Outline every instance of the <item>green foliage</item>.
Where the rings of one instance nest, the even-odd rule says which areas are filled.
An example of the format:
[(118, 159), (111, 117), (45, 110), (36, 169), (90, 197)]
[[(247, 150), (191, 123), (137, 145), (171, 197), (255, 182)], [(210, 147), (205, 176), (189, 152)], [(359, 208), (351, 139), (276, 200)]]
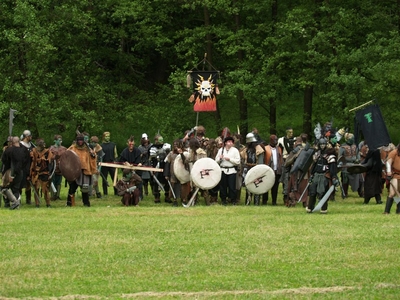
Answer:
[[(294, 1), (287, 3), (272, 1), (180, 1), (164, 0), (80, 1), (19, 0), (0, 2), (0, 68), (0, 117), (7, 119), (10, 107), (19, 111), (15, 120), (15, 134), (29, 127), (35, 136), (47, 138), (58, 132), (72, 139), (77, 125), (97, 135), (108, 128), (122, 142), (132, 134), (137, 136), (144, 132), (163, 132), (167, 140), (183, 135), (183, 131), (194, 126), (198, 116), (198, 122), (206, 127), (210, 136), (216, 135), (221, 126), (246, 128), (257, 127), (266, 135), (275, 130), (281, 135), (287, 126), (295, 127), (298, 134), (303, 128), (303, 117), (310, 113), (312, 123), (324, 122), (334, 115), (337, 126), (352, 128), (354, 113), (350, 109), (374, 99), (380, 104), (386, 123), (393, 138), (398, 134), (396, 130), (400, 118), (393, 108), (397, 104), (399, 69), (399, 8), (394, 1), (349, 1), (342, 3), (319, 1)], [(188, 99), (191, 93), (185, 87), (186, 70), (204, 67), (197, 65), (205, 53), (212, 66), (221, 72), (218, 101), (219, 113), (194, 113)], [(313, 87), (312, 111), (304, 111), (304, 92), (307, 87)], [(4, 127), (0, 133), (5, 139), (8, 129)]]

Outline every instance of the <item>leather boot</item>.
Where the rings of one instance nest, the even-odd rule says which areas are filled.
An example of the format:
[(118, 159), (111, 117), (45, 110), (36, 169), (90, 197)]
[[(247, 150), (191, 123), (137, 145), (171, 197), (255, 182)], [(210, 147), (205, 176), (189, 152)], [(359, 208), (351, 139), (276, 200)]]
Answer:
[(90, 207), (89, 193), (82, 193), (82, 201), (84, 205), (84, 206), (89, 207)]
[(241, 189), (237, 189), (239, 190), (236, 190), (236, 201), (234, 202), (239, 203), (240, 202), (241, 194)]
[(103, 185), (103, 195), (106, 195), (104, 196), (108, 195), (108, 187), (105, 185)]
[(67, 204), (66, 205), (70, 207), (73, 206), (75, 206), (75, 197), (74, 193), (73, 195), (68, 194), (67, 200)]
[(56, 188), (57, 192), (56, 193), (56, 200), (61, 200), (60, 197), (61, 185), (57, 185)]
[(346, 184), (342, 183), (344, 193), (346, 197), (348, 197), (348, 193), (349, 185), (347, 182)]
[(312, 195), (314, 196), (309, 196), (309, 198), (307, 208), (307, 212), (311, 212), (314, 209), (316, 201), (316, 195)]
[(291, 206), (290, 205), (289, 199), (287, 195), (284, 195), (283, 199), (284, 203), (285, 206), (287, 207)]
[(388, 197), (386, 202), (385, 211), (384, 209), (384, 214), (390, 214), (390, 212), (392, 205), (394, 201), (394, 199), (390, 197)]
[(31, 190), (27, 190), (25, 191), (26, 199), (26, 204), (30, 205), (31, 203)]
[(267, 205), (268, 199), (268, 192), (263, 194), (262, 195), (262, 205)]
[(204, 197), (206, 204), (206, 206), (210, 206), (211, 204), (211, 198), (209, 194), (207, 193)]

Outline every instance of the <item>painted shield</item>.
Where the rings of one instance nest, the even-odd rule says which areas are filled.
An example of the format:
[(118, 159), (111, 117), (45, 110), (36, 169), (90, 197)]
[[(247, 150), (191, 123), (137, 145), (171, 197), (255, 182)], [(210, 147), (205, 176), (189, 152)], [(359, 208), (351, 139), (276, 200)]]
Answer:
[(81, 163), (79, 158), (77, 154), (70, 150), (66, 150), (61, 157), (59, 166), (62, 176), (63, 176), (70, 182), (75, 181), (81, 174)]
[[(190, 181), (190, 174), (188, 170), (186, 170), (184, 164), (182, 160), (181, 155), (177, 155), (177, 157), (175, 158), (173, 167), (174, 173), (177, 178), (180, 182), (182, 184), (186, 183)], [(188, 158), (189, 154), (186, 152), (184, 152), (185, 157)]]
[(275, 182), (275, 174), (273, 170), (268, 166), (264, 164), (260, 164), (253, 167), (247, 172), (245, 179), (245, 185), (248, 190), (252, 193), (257, 195), (266, 193), (272, 188)]
[(201, 189), (206, 190), (212, 189), (214, 187), (220, 182), (221, 178), (221, 169), (219, 165), (218, 165), (216, 161), (210, 158), (201, 158), (195, 162), (193, 166), (190, 174), (191, 178), (195, 185)]

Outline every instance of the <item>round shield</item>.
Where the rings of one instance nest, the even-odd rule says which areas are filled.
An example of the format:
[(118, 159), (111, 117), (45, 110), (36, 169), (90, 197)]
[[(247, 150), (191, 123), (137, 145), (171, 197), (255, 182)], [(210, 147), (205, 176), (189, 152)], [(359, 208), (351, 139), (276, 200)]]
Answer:
[(195, 185), (201, 189), (206, 190), (212, 189), (214, 187), (220, 182), (221, 178), (221, 169), (215, 160), (205, 157), (207, 158), (202, 158), (196, 161), (193, 166), (190, 173), (191, 178)]
[(266, 193), (272, 188), (275, 182), (275, 174), (273, 170), (268, 166), (264, 164), (260, 164), (253, 167), (247, 172), (245, 179), (245, 185), (248, 190), (252, 193), (257, 195)]
[(77, 154), (70, 150), (66, 150), (61, 156), (59, 167), (62, 175), (63, 176), (70, 182), (75, 181), (81, 174), (81, 163), (79, 158)]
[(367, 168), (364, 166), (360, 164), (356, 164), (352, 165), (353, 166), (347, 168), (348, 173), (353, 174), (358, 174), (363, 173), (367, 171)]
[[(173, 167), (174, 173), (177, 178), (180, 182), (182, 184), (186, 183), (190, 181), (190, 175), (189, 171), (185, 169), (185, 166), (182, 160), (181, 155), (177, 155), (177, 156), (174, 161)], [(185, 157), (188, 158), (189, 154), (186, 152), (184, 152)]]

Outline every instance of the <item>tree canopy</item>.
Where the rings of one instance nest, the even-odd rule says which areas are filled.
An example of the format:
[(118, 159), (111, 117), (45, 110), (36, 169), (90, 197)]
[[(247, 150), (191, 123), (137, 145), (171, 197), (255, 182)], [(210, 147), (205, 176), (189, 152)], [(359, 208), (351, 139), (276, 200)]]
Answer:
[[(400, 45), (400, 2), (392, 0), (339, 2), (322, 0), (269, 0), (265, 1), (233, 0), (101, 0), (64, 1), (48, 0), (5, 0), (0, 3), (0, 67), (0, 115), (7, 121), (10, 107), (17, 110), (13, 133), (19, 135), (25, 129), (30, 129), (35, 137), (41, 137), (50, 142), (54, 134), (62, 134), (65, 139), (72, 140), (77, 126), (93, 135), (98, 135), (107, 130), (112, 132), (114, 140), (124, 143), (130, 135), (140, 136), (144, 131), (151, 136), (159, 131), (170, 142), (198, 123), (206, 127), (208, 136), (216, 136), (219, 130), (226, 126), (235, 131), (238, 125), (243, 135), (256, 126), (264, 138), (273, 132), (283, 136), (285, 127), (292, 126), (297, 134), (304, 132), (311, 134), (316, 122), (323, 123), (334, 118), (334, 126), (353, 129), (354, 112), (350, 109), (372, 100), (379, 104), (394, 143), (398, 142), (398, 123), (400, 118), (396, 111), (400, 65), (399, 53)], [(188, 99), (191, 93), (186, 86), (187, 71), (197, 67), (206, 68), (215, 67), (221, 74), (219, 84), (221, 93), (217, 98), (218, 111), (195, 113)], [(8, 136), (8, 125), (2, 129), (3, 139)], [(206, 52), (208, 63), (198, 67)]]

